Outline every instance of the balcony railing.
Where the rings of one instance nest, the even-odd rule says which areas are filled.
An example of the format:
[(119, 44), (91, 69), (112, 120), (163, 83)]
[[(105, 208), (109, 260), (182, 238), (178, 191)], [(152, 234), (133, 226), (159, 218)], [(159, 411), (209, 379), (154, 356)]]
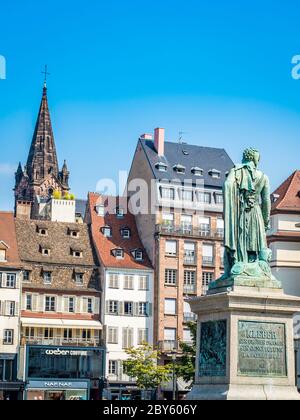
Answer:
[(111, 382), (118, 382), (135, 383), (136, 381), (136, 379), (134, 378), (132, 378), (127, 375), (121, 373), (119, 374), (109, 374), (108, 377), (108, 381)]
[(216, 236), (219, 238), (224, 238), (224, 229), (219, 228), (218, 230), (217, 228)]
[(196, 256), (190, 255), (184, 255), (184, 264), (189, 265), (196, 265), (197, 263)]
[(189, 294), (196, 294), (196, 285), (188, 284), (184, 284), (184, 293)]
[(203, 255), (202, 260), (203, 265), (209, 266), (213, 266), (214, 264), (214, 258), (212, 257), (208, 257), (204, 256)]
[(160, 341), (158, 344), (159, 350), (163, 352), (171, 352), (178, 351), (180, 347), (179, 342), (175, 340), (173, 341), (167, 340), (163, 340), (165, 341)]
[(26, 344), (36, 345), (57, 346), (64, 346), (87, 347), (98, 347), (103, 345), (103, 340), (99, 339), (94, 339), (72, 338), (68, 338), (68, 339), (60, 337), (47, 338), (40, 336), (37, 336), (33, 337), (27, 337), (25, 338), (26, 342)]
[(197, 319), (197, 315), (193, 313), (184, 313), (184, 322), (195, 322)]
[(199, 227), (195, 227), (191, 225), (184, 225), (166, 224), (156, 224), (156, 233), (163, 235), (170, 235), (188, 237), (200, 238), (207, 239), (222, 239), (224, 235), (222, 236), (220, 232), (215, 231), (211, 230), (204, 230)]

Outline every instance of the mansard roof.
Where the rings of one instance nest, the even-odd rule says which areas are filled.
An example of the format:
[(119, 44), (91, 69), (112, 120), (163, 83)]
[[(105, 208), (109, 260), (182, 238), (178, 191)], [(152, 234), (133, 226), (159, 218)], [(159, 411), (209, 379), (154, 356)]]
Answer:
[(0, 262), (0, 267), (21, 268), (21, 261), (19, 255), (17, 243), (15, 223), (14, 222), (14, 216), (12, 212), (0, 212), (0, 242), (5, 243), (6, 251), (6, 262)]

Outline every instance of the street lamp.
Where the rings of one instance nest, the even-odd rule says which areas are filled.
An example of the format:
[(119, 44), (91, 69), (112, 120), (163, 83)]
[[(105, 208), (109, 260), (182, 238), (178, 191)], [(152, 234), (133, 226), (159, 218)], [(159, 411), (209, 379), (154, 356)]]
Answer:
[(172, 400), (175, 401), (176, 401), (177, 385), (177, 376), (175, 371), (176, 369), (176, 352), (173, 352), (172, 355), (173, 373), (173, 393)]

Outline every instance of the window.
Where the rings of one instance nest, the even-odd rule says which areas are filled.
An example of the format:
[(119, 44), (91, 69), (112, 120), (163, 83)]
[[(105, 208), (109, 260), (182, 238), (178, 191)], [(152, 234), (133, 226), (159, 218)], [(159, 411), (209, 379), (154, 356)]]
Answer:
[(214, 259), (214, 246), (209, 244), (204, 244), (203, 247), (203, 264), (207, 264), (211, 265), (213, 263)]
[(16, 313), (16, 303), (13, 301), (5, 301), (4, 303), (3, 301), (4, 309), (4, 316), (10, 317), (14, 317)]
[(173, 167), (174, 171), (175, 171), (179, 174), (185, 174), (186, 168), (183, 166), (179, 164), (178, 164)]
[(124, 302), (124, 313), (125, 315), (129, 315), (132, 316), (133, 314), (133, 302)]
[(68, 300), (68, 312), (71, 313), (75, 313), (75, 298), (73, 297), (69, 297)]
[(217, 221), (217, 236), (221, 238), (224, 237), (224, 220), (220, 218), (218, 218)]
[(134, 277), (129, 275), (125, 275), (124, 278), (124, 289), (131, 290), (135, 289), (134, 288)]
[(200, 235), (203, 236), (209, 236), (211, 231), (211, 221), (210, 217), (199, 217)]
[(104, 236), (107, 237), (111, 237), (112, 235), (112, 231), (111, 227), (107, 226), (103, 227), (100, 229)]
[(6, 287), (9, 288), (15, 288), (16, 286), (16, 274), (7, 274), (6, 277)]
[(176, 299), (166, 298), (165, 301), (165, 314), (168, 315), (176, 315), (177, 311), (177, 301)]
[(84, 306), (84, 312), (87, 313), (92, 314), (93, 312), (93, 299), (91, 298), (83, 298)]
[(71, 248), (71, 255), (76, 258), (82, 258), (83, 256), (83, 255), (82, 251), (78, 250), (72, 250)]
[(46, 270), (43, 274), (44, 285), (45, 284), (51, 284), (52, 282), (52, 273), (50, 272), (46, 272)]
[(76, 230), (69, 229), (69, 235), (73, 238), (78, 238), (79, 236), (79, 232), (80, 231)]
[(38, 228), (38, 231), (39, 235), (43, 236), (47, 236), (48, 234), (48, 230), (45, 228)]
[(102, 205), (97, 205), (96, 208), (96, 212), (98, 216), (104, 217), (105, 215), (105, 206), (101, 204)]
[(45, 299), (45, 311), (48, 312), (55, 312), (56, 310), (56, 297), (50, 296), (46, 296)]
[(166, 164), (162, 162), (159, 162), (155, 164), (156, 169), (157, 169), (161, 172), (166, 172), (168, 168), (167, 164)]
[(124, 216), (124, 209), (120, 207), (117, 207), (115, 211), (116, 216), (119, 218), (123, 218)]
[(64, 340), (72, 340), (73, 336), (73, 332), (72, 329), (64, 329), (63, 336), (64, 334)]
[(82, 273), (75, 273), (75, 282), (77, 286), (82, 286), (84, 282), (84, 274)]
[(6, 262), (6, 258), (7, 248), (3, 246), (2, 248), (2, 244), (0, 240), (0, 261), (2, 262)]
[(133, 346), (133, 335), (134, 331), (133, 328), (123, 328), (122, 335), (122, 345), (123, 349), (132, 348)]
[(122, 249), (116, 249), (112, 251), (112, 253), (116, 258), (117, 259), (123, 259), (124, 257), (124, 250)]
[(26, 297), (26, 310), (31, 311), (32, 311), (32, 296), (31, 294), (27, 294)]
[(138, 329), (138, 345), (141, 345), (145, 343), (148, 343), (149, 338), (148, 337), (148, 329)]
[(222, 204), (224, 203), (224, 199), (222, 194), (216, 194), (215, 196), (216, 204)]
[(200, 203), (209, 204), (211, 204), (211, 193), (203, 192), (199, 192), (198, 194), (198, 198)]
[(181, 215), (181, 229), (183, 233), (187, 234), (191, 234), (192, 232), (192, 227), (193, 219), (191, 215), (183, 215), (185, 214)]
[(193, 192), (188, 190), (182, 190), (181, 193), (181, 197), (183, 201), (191, 201), (189, 202), (193, 201)]
[(196, 244), (192, 242), (185, 242), (184, 245), (184, 263), (187, 264), (191, 264), (191, 265), (196, 263)]
[(41, 248), (41, 252), (43, 256), (50, 256), (50, 252), (51, 253), (49, 248)]
[(13, 345), (14, 339), (14, 330), (10, 329), (6, 329), (4, 330), (3, 343), (5, 345)]
[(184, 343), (193, 343), (193, 337), (191, 333), (190, 329), (184, 329), (183, 334), (183, 339)]
[(124, 239), (130, 239), (131, 235), (131, 230), (128, 228), (123, 228), (125, 229), (121, 229), (121, 235), (123, 238)]
[(45, 328), (44, 331), (44, 338), (47, 339), (53, 339), (54, 334), (54, 330), (51, 328)]
[(113, 315), (117, 315), (119, 311), (119, 305), (118, 301), (108, 301), (107, 304), (107, 313)]
[(177, 256), (177, 241), (171, 240), (166, 240), (165, 247), (165, 252), (167, 256)]
[(23, 274), (23, 282), (30, 282), (30, 273), (31, 275), (30, 271), (24, 271)]
[(90, 340), (91, 340), (91, 330), (84, 329), (83, 331), (82, 329), (82, 339), (87, 341)]
[(162, 219), (163, 225), (167, 227), (168, 226), (172, 227), (174, 224), (174, 214), (172, 213), (163, 213), (162, 215)]
[(164, 331), (164, 339), (165, 341), (174, 342), (176, 341), (176, 334), (177, 330), (172, 328), (165, 328)]
[(175, 190), (172, 188), (161, 188), (161, 196), (163, 199), (174, 200), (175, 198)]
[(116, 376), (118, 373), (118, 361), (114, 360), (109, 360), (109, 375), (111, 375)]
[(143, 259), (143, 251), (141, 250), (135, 250), (134, 253), (134, 257), (136, 261), (142, 261)]
[(202, 171), (204, 170), (198, 167), (195, 167), (191, 169), (191, 172), (196, 176), (203, 176), (204, 171)]
[(108, 327), (108, 333), (107, 331), (108, 338), (107, 340), (109, 344), (118, 344), (118, 328), (116, 327)]
[(148, 304), (145, 302), (139, 302), (138, 307), (138, 315), (141, 316), (148, 316)]
[(187, 270), (185, 271), (184, 272), (184, 286), (195, 286), (196, 282), (196, 272), (194, 271)]
[(139, 290), (143, 290), (145, 291), (149, 290), (149, 277), (147, 276), (139, 276)]
[(26, 339), (34, 339), (35, 335), (35, 329), (32, 327), (26, 327), (25, 330), (25, 335)]
[(177, 270), (171, 269), (166, 269), (165, 272), (165, 284), (168, 285), (176, 285), (177, 283)]
[(210, 282), (212, 282), (213, 278), (213, 273), (211, 272), (203, 272), (202, 275), (202, 294), (206, 294), (207, 291), (209, 286)]
[(209, 171), (209, 175), (213, 177), (214, 178), (218, 179), (221, 178), (221, 172), (216, 169), (212, 169)]
[(109, 277), (109, 288), (114, 289), (119, 289), (119, 275), (117, 274), (110, 274)]

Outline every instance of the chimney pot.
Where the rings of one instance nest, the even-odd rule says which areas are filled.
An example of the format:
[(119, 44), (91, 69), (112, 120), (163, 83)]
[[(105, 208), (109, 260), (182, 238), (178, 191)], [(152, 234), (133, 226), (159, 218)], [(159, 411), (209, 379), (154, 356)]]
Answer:
[(153, 135), (151, 134), (142, 134), (140, 137), (141, 140), (153, 140)]

